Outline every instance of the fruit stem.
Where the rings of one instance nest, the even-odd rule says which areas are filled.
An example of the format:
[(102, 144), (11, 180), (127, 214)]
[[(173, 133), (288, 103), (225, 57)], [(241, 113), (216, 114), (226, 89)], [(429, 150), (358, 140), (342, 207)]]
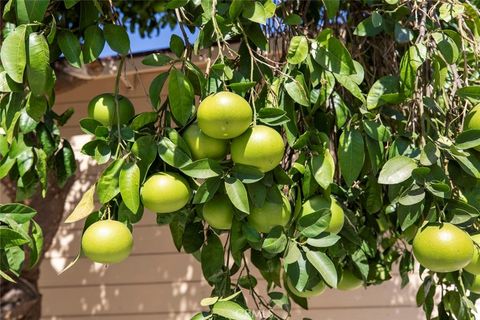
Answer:
[(122, 54), (120, 61), (117, 72), (115, 80), (114, 94), (115, 102), (116, 117), (117, 125), (117, 132), (118, 144), (116, 153), (116, 157), (118, 157), (120, 150), (122, 146), (121, 141), (121, 129), (120, 122), (119, 101), (119, 90), (121, 73), (124, 65), (125, 60), (125, 56), (123, 55)]

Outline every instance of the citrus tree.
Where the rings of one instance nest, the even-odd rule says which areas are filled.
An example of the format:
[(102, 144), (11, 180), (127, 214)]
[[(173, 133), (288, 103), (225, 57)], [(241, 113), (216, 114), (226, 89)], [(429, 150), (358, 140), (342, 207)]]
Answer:
[[(122, 262), (131, 252), (135, 227), (146, 209), (157, 214), (157, 224), (168, 225), (176, 248), (196, 257), (213, 292), (194, 319), (226, 318), (252, 319), (251, 309), (260, 309), (261, 318), (289, 318), (292, 302), (308, 309), (308, 298), (321, 294), (327, 287), (346, 290), (388, 282), (398, 268), (404, 287), (419, 261), (418, 275), (423, 280), (415, 299), (429, 319), (474, 319), (474, 305), (480, 291), (479, 225), (480, 203), (480, 91), (478, 63), (480, 36), (480, 13), (474, 1), (339, 1), (250, 1), (182, 0), (133, 2), (10, 0), (3, 7), (3, 36), (0, 81), (1, 96), (0, 175), (16, 182), (18, 201), (31, 196), (38, 186), (47, 193), (46, 171), (53, 168), (61, 185), (76, 171), (69, 142), (59, 137), (59, 127), (68, 120), (72, 112), (54, 113), (56, 71), (51, 64), (62, 57), (75, 68), (96, 60), (107, 42), (119, 55), (118, 73), (111, 91), (90, 99), (87, 118), (80, 120), (81, 129), (93, 137), (81, 150), (101, 164), (108, 164), (95, 184), (84, 195), (66, 222), (85, 220), (81, 254), (103, 264)], [(158, 75), (149, 86), (150, 112), (136, 113), (133, 104), (119, 93), (119, 81), (131, 47), (124, 23), (146, 35), (168, 25), (179, 25), (182, 35), (170, 37), (170, 54), (153, 53), (143, 59), (146, 66), (168, 66), (168, 71)], [(2, 275), (19, 274), (23, 257), (16, 254), (25, 246), (38, 251), (31, 234), (20, 232), (22, 222), (31, 218), (29, 209), (14, 204), (0, 207), (2, 242)], [(191, 62), (203, 55), (208, 61), (205, 71)], [(189, 42), (186, 30), (199, 32), (194, 44)], [(159, 95), (165, 86), (169, 96), (165, 99)], [(259, 284), (256, 273), (267, 282)], [(94, 198), (101, 204), (95, 211)]]

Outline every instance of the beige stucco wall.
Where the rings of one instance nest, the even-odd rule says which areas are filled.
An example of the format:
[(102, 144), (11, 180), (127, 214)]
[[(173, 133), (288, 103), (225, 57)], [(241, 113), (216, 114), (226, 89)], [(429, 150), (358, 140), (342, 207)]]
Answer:
[[(86, 258), (81, 258), (74, 267), (61, 275), (57, 275), (78, 253), (82, 223), (70, 225), (62, 224), (51, 248), (41, 267), (40, 289), (43, 295), (43, 319), (76, 319), (95, 318), (107, 320), (114, 319), (137, 319), (141, 320), (160, 319), (189, 319), (196, 312), (200, 310), (199, 301), (203, 298), (209, 296), (210, 288), (203, 280), (199, 263), (190, 255), (177, 252), (172, 243), (168, 228), (156, 226), (154, 214), (145, 211), (143, 220), (134, 228), (134, 253), (123, 263), (107, 267), (89, 262)], [(337, 320), (349, 319), (362, 320), (372, 319), (387, 320), (424, 319), (423, 313), (415, 305), (415, 288), (411, 285), (401, 291), (398, 276), (395, 279), (381, 286), (349, 292), (343, 292), (331, 290), (310, 301), (311, 310), (303, 311), (295, 307), (293, 319), (308, 317), (312, 319)], [(80, 169), (73, 189), (65, 205), (65, 215), (71, 211), (81, 195), (95, 179), (98, 172), (89, 160), (78, 152), (83, 144), (90, 139), (79, 130), (78, 121), (85, 116), (89, 98), (97, 94), (113, 90), (114, 81), (112, 77), (107, 77), (80, 83), (73, 89), (58, 95), (55, 108), (59, 113), (70, 107), (75, 108), (75, 115), (61, 133), (70, 139), (77, 154)], [(136, 107), (137, 112), (149, 110), (150, 107), (145, 92), (154, 76), (158, 74), (158, 70), (149, 71), (143, 68), (140, 75), (135, 75), (132, 67), (127, 68), (134, 73), (129, 74), (127, 83), (131, 88), (122, 87), (122, 93), (130, 98)], [(266, 283), (260, 282), (259, 286), (264, 287)]]

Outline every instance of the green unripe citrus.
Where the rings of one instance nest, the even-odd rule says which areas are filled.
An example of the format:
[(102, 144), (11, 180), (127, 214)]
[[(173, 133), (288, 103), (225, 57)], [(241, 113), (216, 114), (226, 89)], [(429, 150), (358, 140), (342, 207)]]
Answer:
[(343, 270), (343, 272), (339, 281), (337, 285), (337, 289), (344, 291), (347, 291), (356, 289), (362, 286), (363, 282), (363, 280), (355, 276), (351, 271), (347, 270)]
[[(115, 96), (109, 93), (105, 93), (97, 96), (92, 99), (89, 103), (88, 107), (88, 111), (89, 117), (94, 119), (100, 122), (105, 126), (112, 126), (117, 124), (117, 117), (115, 101)], [(119, 95), (118, 99), (119, 119), (121, 125), (129, 122), (131, 118), (135, 115), (135, 111), (133, 105), (126, 97)]]
[(285, 145), (281, 135), (275, 130), (267, 126), (261, 125), (257, 125), (250, 128), (240, 136), (232, 140), (231, 149), (232, 160), (236, 163), (252, 166), (257, 168), (263, 172), (267, 172), (275, 168), (283, 158)]
[(413, 252), (415, 257), (422, 266), (435, 272), (452, 272), (463, 268), (471, 262), (474, 251), (474, 245), (469, 235), (459, 228), (449, 223), (441, 224), (427, 224), (420, 228), (413, 241)]
[[(465, 124), (464, 129), (467, 130), (480, 130), (480, 103), (479, 105), (475, 106), (468, 114), (465, 120)], [(480, 146), (478, 146), (474, 148), (477, 150), (480, 151)]]
[(472, 284), (468, 289), (472, 292), (478, 294), (480, 294), (480, 275), (476, 275)]
[(102, 220), (94, 223), (87, 228), (82, 237), (81, 243), (82, 251), (86, 257), (95, 262), (106, 264), (112, 264), (121, 262), (129, 256), (133, 245), (133, 237), (129, 229), (123, 223), (112, 220)]
[(344, 223), (344, 212), (342, 208), (332, 196), (328, 199), (320, 195), (316, 195), (306, 200), (302, 207), (301, 213), (301, 217), (305, 216), (312, 213), (323, 210), (330, 210), (331, 215), (330, 222), (328, 228), (324, 231), (336, 234), (342, 230)]
[(176, 173), (156, 173), (148, 178), (141, 189), (141, 197), (144, 207), (154, 212), (161, 213), (167, 213), (174, 212), (184, 207), (188, 203), (191, 194), (191, 190), (187, 182), (183, 177)]
[(213, 199), (212, 199), (203, 205), (202, 212), (203, 217), (208, 224), (214, 228), (218, 229), (227, 230), (231, 229), (232, 222), (234, 211), (234, 209), (232, 204), (227, 196), (223, 194), (216, 194)]
[(262, 233), (266, 233), (270, 232), (273, 227), (278, 226), (286, 226), (290, 220), (291, 216), (291, 211), (290, 204), (288, 200), (285, 196), (282, 196), (282, 203), (268, 200), (266, 200), (261, 208), (253, 207), (247, 219), (248, 219), (249, 224), (253, 226), (258, 232)]
[(473, 256), (471, 261), (464, 269), (470, 273), (477, 275), (479, 275), (480, 273), (480, 250), (478, 246), (480, 245), (480, 234), (476, 234), (476, 235), (471, 236), (471, 238), (474, 242), (477, 245), (474, 245), (474, 251)]
[(202, 101), (198, 107), (197, 114), (198, 125), (203, 133), (213, 138), (220, 139), (230, 139), (241, 135), (251, 125), (253, 112), (252, 109), (248, 103), (243, 97), (231, 92), (224, 91), (209, 96)]
[(183, 137), (189, 148), (192, 154), (193, 160), (208, 158), (216, 160), (223, 160), (228, 152), (228, 141), (213, 138), (206, 135), (202, 132), (196, 123), (194, 123), (187, 128), (184, 133)]
[(320, 282), (316, 285), (309, 289), (304, 289), (304, 291), (300, 291), (296, 289), (294, 285), (292, 283), (289, 277), (287, 275), (286, 279), (286, 283), (289, 290), (294, 294), (299, 297), (308, 298), (320, 295), (321, 294), (326, 290), (326, 285), (324, 281), (320, 280)]

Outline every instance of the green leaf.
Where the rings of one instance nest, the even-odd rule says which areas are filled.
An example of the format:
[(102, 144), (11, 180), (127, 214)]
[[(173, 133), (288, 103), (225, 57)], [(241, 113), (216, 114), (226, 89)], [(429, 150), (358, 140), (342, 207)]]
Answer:
[(28, 243), (30, 241), (27, 237), (26, 239), (23, 234), (7, 226), (0, 226), (0, 248), (3, 249), (12, 247), (21, 246)]
[(136, 115), (131, 122), (129, 126), (131, 129), (136, 131), (139, 130), (144, 127), (155, 122), (158, 118), (158, 113), (156, 112), (143, 112)]
[(322, 67), (334, 73), (345, 75), (353, 74), (356, 72), (354, 64), (350, 54), (344, 46), (341, 41), (331, 36), (326, 42), (321, 43), (313, 42), (311, 48), (311, 54), (315, 61), (319, 63)]
[[(170, 232), (172, 237), (173, 242), (178, 252), (179, 251), (180, 252), (182, 247), (183, 241), (183, 236), (185, 229), (187, 216), (181, 212), (179, 212), (182, 214), (174, 214), (172, 219), (169, 223)], [(157, 217), (164, 216), (162, 215), (157, 215)]]
[(337, 92), (333, 92), (332, 97), (332, 103), (335, 110), (335, 119), (336, 125), (340, 128), (342, 128), (346, 123), (348, 119), (351, 115), (351, 111)]
[(155, 159), (157, 155), (157, 150), (156, 143), (153, 136), (147, 135), (136, 139), (131, 149), (132, 153), (136, 156), (137, 160), (137, 164), (140, 170), (141, 181), (143, 181), (147, 174), (148, 170)]
[(197, 190), (193, 199), (192, 203), (195, 204), (199, 204), (204, 203), (212, 199), (215, 194), (220, 186), (221, 181), (220, 178), (216, 177), (214, 178), (210, 178), (205, 180), (205, 181)]
[(355, 29), (353, 34), (359, 36), (367, 36), (371, 37), (375, 36), (381, 32), (383, 31), (383, 19), (381, 15), (375, 12), (371, 16), (365, 19), (359, 23)]
[(244, 7), (243, 8), (242, 14), (245, 18), (257, 23), (261, 24), (265, 24), (267, 19), (267, 14), (266, 14), (264, 6), (260, 3), (256, 1), (252, 2), (248, 1), (249, 2), (243, 2)]
[(446, 22), (449, 22), (464, 13), (464, 6), (461, 4), (444, 3), (440, 6), (439, 11), (439, 17)]
[(305, 80), (303, 74), (297, 73), (293, 79), (289, 78), (284, 84), (284, 86), (289, 96), (297, 103), (306, 107), (310, 106), (310, 101), (307, 94)]
[(375, 140), (384, 142), (388, 141), (391, 137), (391, 133), (389, 127), (387, 127), (382, 124), (369, 120), (365, 120), (364, 122), (363, 120), (363, 125), (364, 129), (368, 136)]
[(14, 31), (10, 32), (3, 42), (0, 53), (1, 63), (10, 78), (14, 81), (18, 83), (23, 83), (23, 78), (24, 72), (26, 65), (26, 50), (25, 41), (26, 27), (21, 25), (17, 27)]
[(69, 9), (76, 5), (80, 0), (64, 0), (65, 5), (66, 9)]
[(34, 163), (34, 154), (32, 148), (28, 148), (23, 152), (16, 156), (18, 171), (21, 177), (23, 177), (32, 167)]
[(124, 163), (121, 169), (119, 176), (119, 183), (120, 193), (122, 197), (123, 201), (128, 209), (132, 212), (137, 212), (139, 208), (140, 204), (140, 198), (139, 194), (140, 190), (140, 170), (136, 163), (132, 162), (133, 163)]
[(26, 110), (28, 115), (34, 120), (37, 122), (40, 122), (48, 108), (48, 103), (45, 97), (43, 96), (39, 96), (29, 95), (27, 102)]
[(261, 180), (264, 176), (264, 173), (257, 168), (252, 166), (237, 164), (239, 163), (235, 164), (231, 172), (231, 174), (242, 182), (246, 184), (251, 184)]
[(240, 95), (244, 95), (246, 91), (247, 91), (252, 88), (257, 84), (256, 82), (248, 81), (244, 81), (240, 82), (237, 82), (228, 84), (228, 87), (232, 89), (235, 92)]
[(363, 167), (365, 156), (364, 143), (362, 135), (359, 131), (354, 129), (349, 131), (344, 131), (341, 135), (339, 140), (338, 157), (341, 173), (345, 180), (348, 186), (351, 186), (358, 177)]
[(16, 163), (16, 159), (15, 158), (5, 157), (4, 158), (0, 160), (0, 179), (2, 179), (7, 176), (11, 169), (15, 164)]
[(104, 48), (105, 44), (105, 39), (102, 30), (96, 25), (90, 25), (84, 32), (84, 42), (82, 50), (84, 63), (90, 63), (96, 60), (100, 55)]
[[(205, 19), (204, 22), (205, 24), (205, 20), (208, 21), (211, 20), (212, 16), (213, 6), (213, 0), (201, 0), (201, 2), (200, 3), (203, 10), (203, 13), (202, 18)], [(215, 14), (214, 12), (213, 14)]]
[(444, 33), (436, 32), (431, 35), (437, 45), (437, 49), (438, 49), (445, 60), (448, 64), (452, 64), (456, 62), (460, 55), (459, 49), (456, 44), (454, 40)]
[(82, 65), (83, 58), (79, 39), (69, 30), (60, 30), (57, 37), (58, 39), (58, 44), (66, 59), (73, 67), (80, 68)]
[(173, 9), (182, 7), (188, 4), (189, 0), (169, 0), (166, 6), (169, 9)]
[(330, 247), (336, 244), (341, 238), (341, 237), (335, 234), (327, 234), (325, 235), (320, 237), (314, 238), (308, 238), (307, 240), (307, 244), (319, 248)]
[(158, 153), (162, 160), (173, 167), (180, 168), (192, 162), (191, 158), (179, 147), (174, 144), (171, 140), (164, 136), (158, 143)]
[(239, 210), (249, 215), (250, 211), (248, 197), (246, 189), (243, 183), (239, 180), (233, 177), (227, 177), (225, 180), (225, 186), (226, 192), (233, 205)]
[(320, 274), (327, 284), (334, 288), (338, 287), (337, 286), (337, 273), (334, 265), (330, 258), (323, 252), (313, 251), (308, 250), (306, 253), (307, 260), (311, 263)]
[(113, 50), (120, 54), (125, 55), (129, 53), (130, 47), (130, 40), (127, 32), (124, 27), (118, 25), (112, 24), (105, 24), (103, 31), (105, 39), (112, 50)]
[(193, 88), (188, 79), (184, 75), (183, 73), (174, 68), (173, 67), (170, 71), (168, 79), (168, 92), (170, 109), (175, 119), (179, 124), (184, 125), (187, 123), (192, 114), (193, 99), (194, 97)]
[(169, 75), (167, 72), (164, 72), (155, 77), (152, 81), (149, 88), (149, 97), (152, 105), (155, 110), (157, 110), (161, 101), (161, 93), (164, 85)]
[(414, 185), (408, 192), (398, 199), (398, 201), (401, 205), (406, 206), (411, 206), (419, 203), (424, 200), (425, 196), (425, 192), (424, 189), (418, 186)]
[(288, 246), (287, 253), (284, 258), (284, 261), (285, 265), (292, 264), (299, 260), (299, 259), (301, 256), (301, 252), (296, 242), (292, 240), (290, 240), (290, 242)]
[(278, 108), (266, 107), (267, 108), (262, 108), (258, 113), (257, 120), (268, 125), (272, 126), (276, 126), (284, 124), (290, 121), (290, 119), (286, 116), (286, 112), (283, 110)]
[(308, 54), (308, 41), (306, 37), (304, 36), (295, 36), (291, 39), (287, 55), (287, 61), (292, 64), (299, 64), (301, 63), (307, 58)]
[(269, 232), (262, 245), (262, 249), (269, 253), (273, 254), (277, 254), (283, 252), (285, 249), (288, 241), (286, 236), (284, 232), (283, 231), (283, 227), (281, 226), (276, 226)]
[(213, 233), (209, 233), (207, 240), (207, 244), (203, 246), (201, 253), (201, 261), (202, 271), (205, 278), (209, 283), (215, 283), (222, 279), (224, 273), (223, 269), (224, 263), (224, 252), (222, 243), (218, 237)]
[(429, 141), (425, 146), (421, 152), (420, 159), (420, 163), (424, 166), (430, 166), (436, 163), (440, 157), (440, 151), (436, 148), (435, 144)]
[(7, 220), (12, 220), (19, 224), (23, 224), (31, 220), (36, 214), (36, 210), (23, 204), (15, 203), (0, 205), (0, 221), (6, 223)]
[(93, 212), (95, 207), (94, 204), (95, 185), (92, 185), (82, 196), (82, 197), (70, 215), (66, 218), (65, 223), (72, 223), (83, 219), (89, 216)]
[(332, 19), (336, 16), (339, 9), (340, 4), (340, 0), (322, 0), (326, 8), (327, 13), (327, 17), (328, 19)]
[(181, 57), (182, 56), (185, 49), (185, 46), (182, 39), (178, 36), (174, 34), (173, 34), (170, 39), (170, 48), (171, 50), (177, 57)]
[(229, 11), (229, 15), (232, 21), (234, 20), (241, 14), (244, 7), (244, 1), (242, 0), (232, 0), (230, 4)]
[(191, 156), (191, 152), (186, 142), (183, 138), (178, 132), (178, 131), (172, 128), (166, 128), (166, 131), (169, 139), (183, 151), (190, 157)]
[(480, 179), (480, 159), (474, 154), (463, 155), (455, 153), (452, 153), (452, 155), (465, 172), (475, 178)]
[(47, 156), (44, 150), (38, 148), (34, 148), (36, 158), (35, 169), (39, 179), (42, 189), (42, 197), (46, 197), (47, 185)]
[(46, 93), (51, 75), (49, 46), (45, 38), (42, 34), (36, 33), (30, 33), (28, 41), (28, 49), (27, 72), (27, 78), (30, 89), (34, 95), (42, 95)]
[(223, 317), (227, 319), (238, 320), (253, 320), (253, 318), (248, 311), (244, 309), (238, 304), (232, 301), (219, 301), (213, 305), (212, 312), (214, 314)]
[(316, 237), (326, 230), (328, 228), (331, 218), (330, 209), (326, 208), (306, 215), (301, 216), (298, 222), (298, 229), (302, 235), (309, 238), (312, 237)]
[(182, 242), (185, 252), (190, 253), (196, 252), (200, 249), (204, 242), (204, 228), (202, 222), (195, 222), (186, 224), (184, 232), (182, 236)]
[(358, 85), (352, 78), (352, 76), (348, 76), (337, 74), (335, 74), (335, 77), (340, 84), (346, 89), (355, 97), (363, 103), (365, 102), (365, 98), (361, 90)]
[(398, 184), (406, 180), (411, 177), (413, 171), (417, 166), (416, 162), (412, 159), (405, 156), (397, 156), (388, 160), (383, 167), (378, 178), (378, 183), (383, 184)]
[(311, 160), (311, 170), (317, 183), (324, 189), (326, 189), (330, 186), (333, 181), (335, 170), (335, 165), (334, 160), (328, 149), (325, 149), (324, 152), (318, 155), (314, 155)]
[(63, 143), (63, 148), (56, 154), (55, 158), (55, 162), (57, 177), (57, 181), (60, 187), (63, 187), (70, 177), (75, 174), (77, 167), (76, 163), (73, 149), (68, 141), (64, 140)]
[(285, 17), (284, 22), (286, 24), (291, 26), (292, 25), (298, 25), (302, 24), (303, 20), (302, 19), (298, 14), (292, 13)]
[(37, 264), (40, 259), (44, 241), (43, 234), (43, 232), (40, 226), (34, 221), (32, 221), (30, 234), (31, 236), (31, 240), (28, 245), (30, 249), (29, 264), (29, 268), (31, 268)]
[(369, 272), (369, 263), (367, 258), (363, 250), (359, 249), (353, 253), (352, 258), (352, 259), (354, 263), (357, 267), (361, 274), (364, 279), (367, 279)]
[(0, 74), (0, 92), (22, 92), (24, 87), (20, 84), (12, 80), (10, 76), (8, 75), (6, 71), (1, 71)]
[(467, 149), (474, 148), (480, 146), (480, 130), (467, 130), (462, 132), (456, 137), (455, 144), (457, 148), (462, 149)]
[(182, 171), (182, 172), (191, 177), (196, 178), (205, 179), (220, 176), (223, 171), (221, 165), (216, 161), (211, 159), (205, 158), (189, 163), (179, 169)]
[(163, 66), (169, 63), (174, 60), (169, 56), (164, 54), (156, 53), (152, 53), (144, 58), (142, 61), (142, 64), (150, 66)]
[(108, 202), (114, 198), (120, 191), (119, 186), (119, 174), (126, 158), (121, 158), (113, 161), (103, 172), (99, 178), (97, 185), (97, 195), (100, 203), (104, 204)]
[(476, 103), (480, 102), (480, 86), (466, 86), (461, 88), (460, 88), (455, 92), (458, 96), (466, 99), (473, 103)]
[(17, 20), (18, 24), (25, 24), (37, 22), (42, 22), (47, 9), (49, 4), (49, 0), (15, 0), (15, 4), (17, 13)]
[(398, 76), (385, 76), (376, 81), (369, 90), (366, 101), (368, 110), (374, 109), (386, 104), (393, 104), (401, 102), (403, 99), (400, 93), (400, 82)]

